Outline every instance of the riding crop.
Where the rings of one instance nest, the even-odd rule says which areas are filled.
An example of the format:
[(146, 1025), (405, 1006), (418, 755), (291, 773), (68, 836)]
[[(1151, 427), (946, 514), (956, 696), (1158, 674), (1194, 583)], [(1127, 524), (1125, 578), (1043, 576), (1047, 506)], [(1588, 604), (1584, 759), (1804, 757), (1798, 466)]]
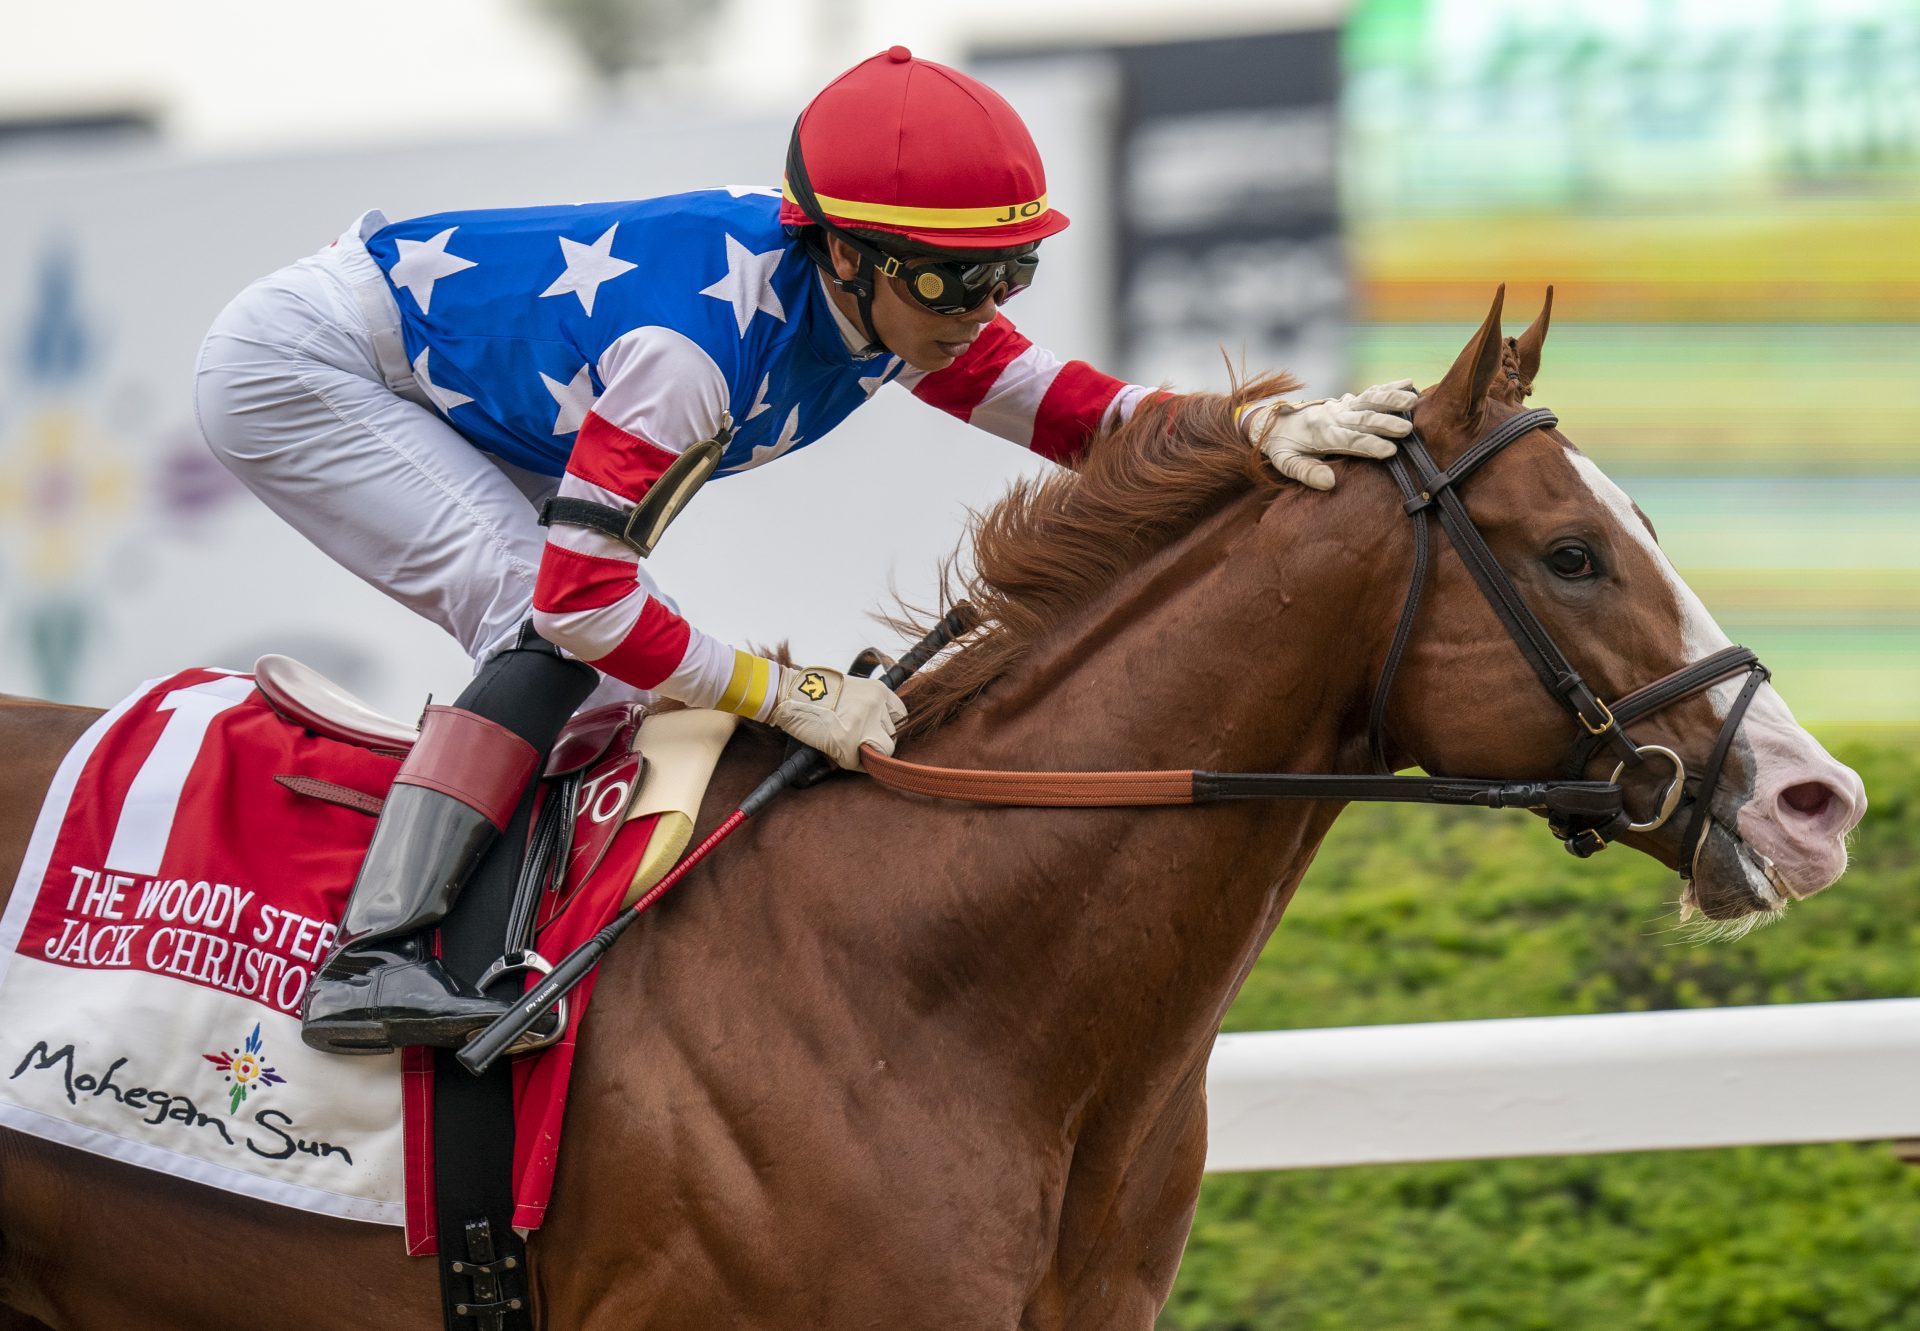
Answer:
[[(541, 1016), (591, 972), (615, 942), (651, 906), (747, 820), (761, 811), (774, 797), (791, 786), (816, 779), (831, 769), (832, 761), (817, 749), (800, 745), (704, 839), (682, 857), (657, 883), (566, 957), (509, 1009), (471, 1039), (456, 1057), (473, 1074), (483, 1073), (538, 1022)], [(927, 635), (880, 677), (889, 689), (897, 689), (938, 651), (974, 627), (972, 607), (964, 602), (955, 606)]]

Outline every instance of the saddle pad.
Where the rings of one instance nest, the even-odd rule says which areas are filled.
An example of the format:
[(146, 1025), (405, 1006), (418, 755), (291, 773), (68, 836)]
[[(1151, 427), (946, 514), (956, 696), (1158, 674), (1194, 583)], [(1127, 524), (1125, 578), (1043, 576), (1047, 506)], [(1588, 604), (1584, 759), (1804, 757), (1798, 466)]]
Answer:
[(399, 1057), (342, 1058), (311, 1051), (299, 1039), (298, 1007), (312, 971), (329, 951), (346, 896), (375, 824), (366, 814), (296, 794), (273, 780), (277, 774), (303, 775), (379, 797), (399, 767), (395, 759), (310, 734), (277, 718), (244, 674), (195, 668), (147, 685), (98, 719), (66, 755), (46, 796), (0, 929), (0, 1122), (13, 1129), (235, 1192), (338, 1217), (401, 1224), (404, 1180)]
[[(66, 755), (47, 793), (0, 929), (0, 1125), (173, 1175), (312, 1212), (404, 1227), (410, 1254), (433, 1252), (431, 1058), (420, 1051), (373, 1058), (321, 1054), (300, 1043), (298, 1011), (311, 972), (326, 956), (376, 820), (336, 799), (299, 793), (320, 783), (380, 801), (399, 768), (398, 759), (319, 735), (277, 716), (246, 674), (199, 668), (148, 684), (97, 720)], [(679, 846), (735, 718), (692, 716), (667, 728), (690, 740), (696, 778), (632, 790), (638, 764), (618, 751), (585, 775), (577, 808), (582, 829), (619, 822), (586, 879), (547, 897), (537, 918), (537, 950), (556, 961), (614, 916), (635, 882), (657, 879), (650, 847), (665, 823)], [(542, 1222), (553, 1183), (575, 1044), (595, 975), (570, 995), (566, 1036), (550, 1049), (516, 1060), (515, 1225), (531, 1230)]]

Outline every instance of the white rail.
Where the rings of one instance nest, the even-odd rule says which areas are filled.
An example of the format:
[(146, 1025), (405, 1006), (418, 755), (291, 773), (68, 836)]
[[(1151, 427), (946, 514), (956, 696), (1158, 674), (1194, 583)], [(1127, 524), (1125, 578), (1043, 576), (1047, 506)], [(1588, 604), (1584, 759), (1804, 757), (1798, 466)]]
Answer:
[(1920, 998), (1272, 1032), (1221, 1036), (1209, 1068), (1210, 1172), (1780, 1143), (1920, 1138)]

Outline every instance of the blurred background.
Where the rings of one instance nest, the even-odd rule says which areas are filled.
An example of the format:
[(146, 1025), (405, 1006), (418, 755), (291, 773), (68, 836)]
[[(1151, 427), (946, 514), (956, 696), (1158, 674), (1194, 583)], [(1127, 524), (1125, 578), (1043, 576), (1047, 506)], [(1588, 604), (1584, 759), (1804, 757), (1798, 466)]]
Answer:
[[(324, 245), (358, 214), (577, 201), (776, 181), (793, 115), (837, 71), (895, 42), (985, 76), (1025, 115), (1047, 160), (1052, 199), (1075, 220), (1011, 314), (1043, 345), (1142, 381), (1218, 389), (1234, 364), (1294, 370), (1316, 393), (1441, 374), (1504, 280), (1511, 331), (1556, 287), (1554, 333), (1536, 396), (1648, 512), (1674, 559), (1734, 639), (1757, 649), (1801, 718), (1866, 774), (1874, 803), (1848, 880), (1777, 928), (1725, 949), (1673, 948), (1659, 910), (1674, 889), (1645, 861), (1574, 867), (1520, 826), (1371, 810), (1349, 813), (1254, 976), (1231, 1022), (1239, 1029), (1920, 994), (1915, 728), (1920, 722), (1920, 7), (1907, 0), (1068, 0), (911, 7), (860, 0), (341, 0), (314, 8), (91, 0), (12, 13), (0, 69), (0, 690), (106, 705), (156, 674), (288, 651), (396, 712), (459, 689), (467, 667), (456, 649), (303, 546), (210, 460), (193, 421), (190, 382), (199, 336), (224, 302), (252, 279)], [(1245, 1176), (1210, 1180), (1169, 1327), (1920, 1327), (1920, 1175), (1877, 1148), (1839, 1146)], [(835, 661), (879, 634), (867, 616), (894, 592), (923, 597), (967, 517), (1037, 461), (886, 392), (821, 445), (702, 493), (657, 556), (661, 580), (710, 631)], [(852, 484), (866, 493), (857, 530), (820, 505)]]

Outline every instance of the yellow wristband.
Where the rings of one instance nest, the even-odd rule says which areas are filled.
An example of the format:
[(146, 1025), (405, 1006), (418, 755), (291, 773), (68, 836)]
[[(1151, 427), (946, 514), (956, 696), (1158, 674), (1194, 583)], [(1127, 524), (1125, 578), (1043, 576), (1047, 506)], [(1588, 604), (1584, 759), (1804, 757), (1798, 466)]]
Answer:
[(756, 719), (765, 704), (774, 675), (774, 664), (766, 658), (751, 654), (736, 648), (734, 668), (726, 689), (715, 705), (717, 709)]

